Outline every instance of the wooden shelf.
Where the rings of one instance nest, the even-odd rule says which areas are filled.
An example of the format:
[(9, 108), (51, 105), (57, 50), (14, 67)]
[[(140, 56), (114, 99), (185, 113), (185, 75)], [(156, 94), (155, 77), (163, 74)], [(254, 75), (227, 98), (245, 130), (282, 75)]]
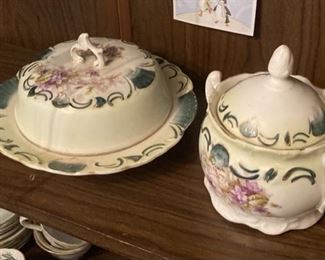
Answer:
[[(325, 223), (322, 219), (318, 224), (307, 230), (290, 232), (280, 236), (268, 236), (242, 225), (233, 224), (225, 220), (213, 209), (207, 192), (203, 184), (203, 173), (200, 166), (197, 147), (200, 124), (205, 114), (205, 105), (202, 83), (196, 81), (200, 110), (196, 119), (180, 143), (166, 154), (147, 165), (118, 174), (106, 176), (70, 177), (55, 175), (30, 169), (4, 156), (0, 156), (0, 206), (86, 240), (115, 254), (132, 258), (151, 259), (173, 259), (177, 258), (188, 259), (239, 259), (243, 258), (260, 259), (264, 258), (281, 259), (323, 259), (325, 255)], [(0, 81), (11, 77), (23, 64), (33, 59), (35, 52), (10, 45), (0, 44)]]
[[(43, 259), (50, 260), (54, 260), (57, 258), (55, 258), (48, 253), (43, 250), (39, 247), (37, 245), (33, 239), (31, 239), (24, 247), (20, 249), (24, 254), (24, 255), (27, 260), (38, 260)], [(80, 260), (106, 260), (108, 259), (121, 260), (126, 258), (121, 257), (97, 247), (93, 246)]]

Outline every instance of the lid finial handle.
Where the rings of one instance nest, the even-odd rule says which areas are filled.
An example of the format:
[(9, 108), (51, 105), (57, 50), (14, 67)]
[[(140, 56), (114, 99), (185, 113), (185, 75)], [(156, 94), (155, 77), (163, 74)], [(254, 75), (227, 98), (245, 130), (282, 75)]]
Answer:
[(104, 67), (105, 63), (103, 52), (103, 49), (96, 46), (90, 41), (89, 36), (87, 33), (82, 33), (79, 37), (77, 43), (73, 45), (71, 49), (70, 48), (70, 53), (72, 57), (74, 63), (83, 63), (86, 59), (81, 55), (80, 51), (86, 51), (90, 50), (96, 57), (96, 61), (94, 62), (94, 66), (100, 68)]
[(272, 77), (280, 79), (284, 79), (288, 77), (292, 74), (294, 61), (293, 55), (291, 51), (288, 46), (284, 45), (280, 45), (274, 52), (269, 62), (268, 69), (269, 72)]

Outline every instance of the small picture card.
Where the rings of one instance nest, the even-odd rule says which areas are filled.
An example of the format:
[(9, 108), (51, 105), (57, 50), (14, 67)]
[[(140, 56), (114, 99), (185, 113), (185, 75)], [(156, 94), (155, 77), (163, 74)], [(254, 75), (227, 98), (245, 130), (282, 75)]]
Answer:
[(185, 22), (211, 28), (240, 34), (254, 36), (255, 19), (257, 0), (174, 0), (174, 19)]

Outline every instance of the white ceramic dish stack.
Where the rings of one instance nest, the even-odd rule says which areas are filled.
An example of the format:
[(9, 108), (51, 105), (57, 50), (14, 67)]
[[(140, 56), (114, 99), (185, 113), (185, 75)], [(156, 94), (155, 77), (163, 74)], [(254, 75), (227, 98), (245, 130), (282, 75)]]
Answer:
[(9, 211), (0, 208), (0, 248), (14, 248), (18, 249), (20, 248), (27, 243), (30, 238), (31, 234), (31, 231), (21, 226), (19, 222), (19, 216)]
[(25, 258), (24, 256), (19, 250), (15, 249), (4, 248), (0, 248), (0, 260), (25, 260)]
[(20, 221), (21, 225), (28, 229), (33, 230), (34, 239), (38, 246), (55, 257), (61, 259), (78, 259), (84, 255), (90, 248), (91, 244), (87, 242), (74, 237), (45, 225), (33, 223), (28, 219), (24, 217), (20, 217)]

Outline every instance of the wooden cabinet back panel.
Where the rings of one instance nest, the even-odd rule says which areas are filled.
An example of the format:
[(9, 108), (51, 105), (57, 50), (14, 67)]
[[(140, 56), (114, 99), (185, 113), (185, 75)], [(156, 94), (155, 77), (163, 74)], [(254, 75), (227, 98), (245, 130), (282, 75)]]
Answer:
[(0, 42), (11, 43), (20, 46), (37, 50), (41, 50), (58, 42), (69, 40), (78, 36), (81, 32), (87, 32), (91, 35), (98, 36), (107, 36), (115, 38), (120, 38), (118, 0), (23, 0), (0, 0)]
[(165, 57), (200, 76), (203, 80), (210, 71), (215, 69), (222, 70), (225, 77), (239, 73), (266, 70), (268, 61), (274, 49), (281, 44), (287, 44), (293, 50), (296, 62), (295, 72), (306, 76), (319, 86), (325, 88), (325, 79), (323, 71), (325, 71), (325, 20), (323, 14), (325, 10), (325, 1), (317, 0), (286, 0), (258, 1), (255, 36), (251, 37), (234, 34), (192, 25), (173, 20), (173, 13), (172, 0), (131, 0), (132, 25), (134, 41), (153, 52)]

